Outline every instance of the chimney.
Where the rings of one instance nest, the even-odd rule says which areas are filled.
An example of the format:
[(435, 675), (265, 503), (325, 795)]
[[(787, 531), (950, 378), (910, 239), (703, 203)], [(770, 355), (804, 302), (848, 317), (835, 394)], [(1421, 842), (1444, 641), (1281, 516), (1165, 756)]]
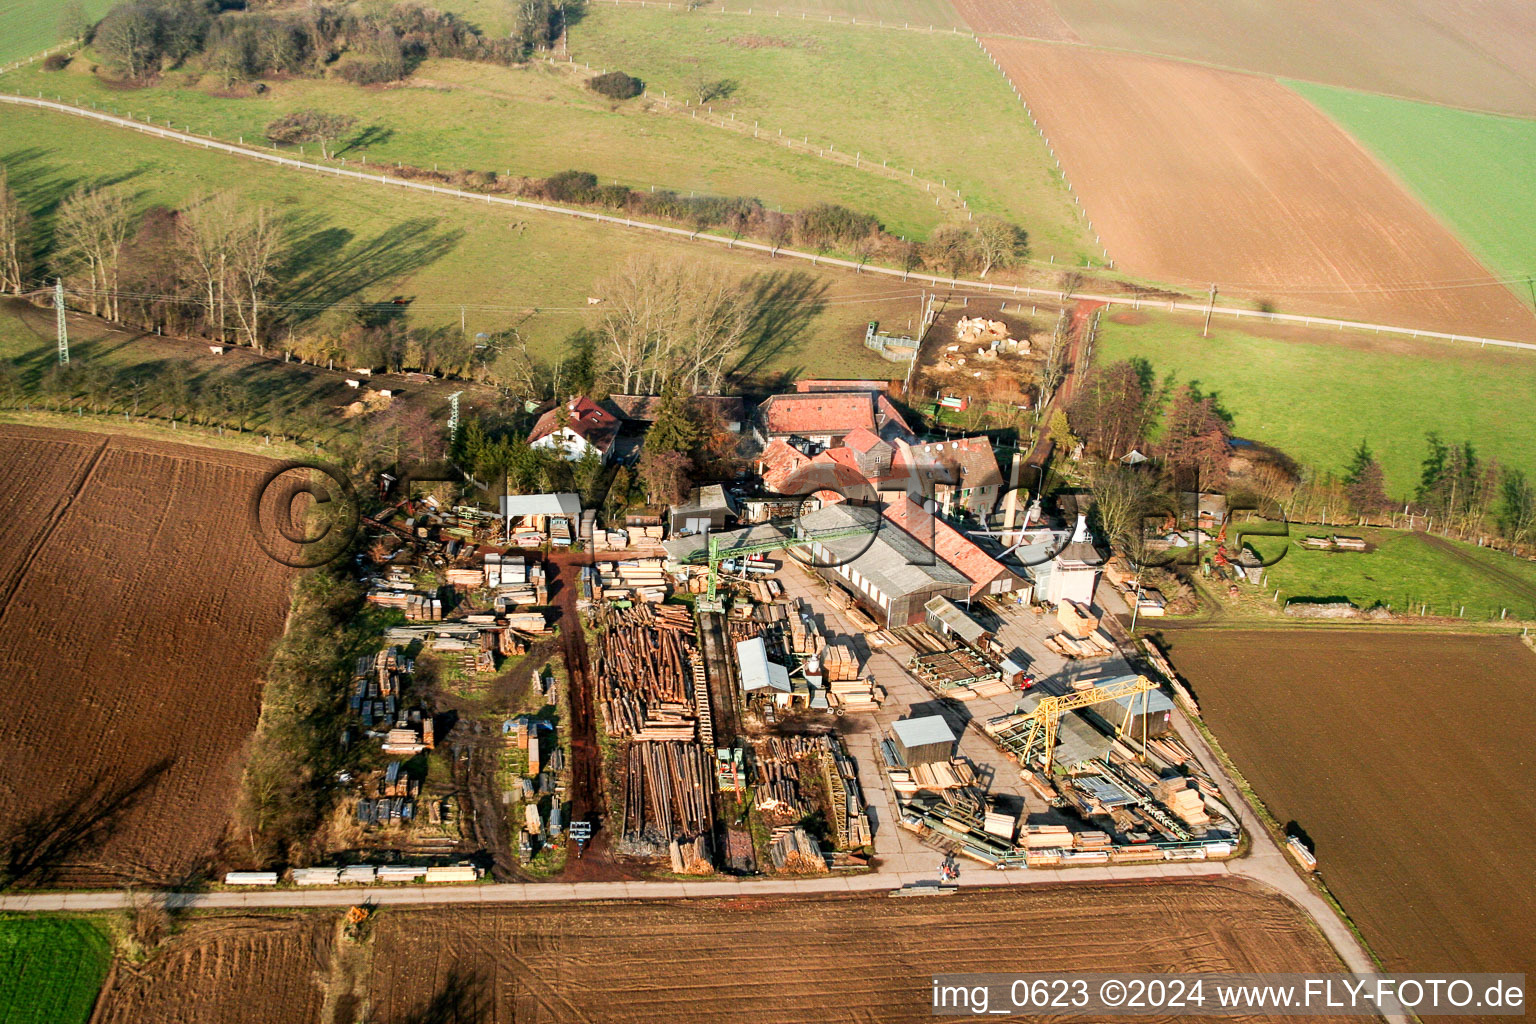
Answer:
[(1087, 525), (1086, 516), (1080, 512), (1077, 516), (1077, 522), (1071, 540), (1072, 543), (1086, 542), (1091, 543), (1090, 536)]

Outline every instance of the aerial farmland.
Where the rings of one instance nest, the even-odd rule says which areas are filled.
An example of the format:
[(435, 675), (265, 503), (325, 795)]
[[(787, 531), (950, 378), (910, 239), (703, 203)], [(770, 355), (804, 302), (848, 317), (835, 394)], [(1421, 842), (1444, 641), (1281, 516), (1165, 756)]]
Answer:
[[(3, 1022), (843, 1021), (1217, 1015), (1499, 1019), (1522, 1002), (1536, 960), (1529, 737), (1536, 670), (1536, 186), (1536, 21), (1521, 1), (1077, 0), (472, 0), (225, 5), (175, 0), (28, 0), (0, 11), (0, 1014)], [(1408, 1000), (1402, 975), (1432, 978), (1430, 1002)]]

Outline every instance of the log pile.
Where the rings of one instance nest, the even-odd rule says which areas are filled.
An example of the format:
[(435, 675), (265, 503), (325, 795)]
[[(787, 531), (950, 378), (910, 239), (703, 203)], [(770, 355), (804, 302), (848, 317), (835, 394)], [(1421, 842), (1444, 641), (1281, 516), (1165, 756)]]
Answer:
[(693, 623), (689, 611), (683, 607), (645, 604), (626, 609), (606, 608), (600, 620), (604, 630), (596, 672), (597, 699), (609, 734), (648, 740), (693, 740), (697, 718), (693, 702), (694, 682), (692, 668), (698, 657), (693, 641)]
[(697, 836), (709, 829), (713, 818), (712, 794), (713, 784), (712, 768), (703, 762), (708, 755), (695, 743), (642, 741), (629, 745), (626, 766), (625, 837), (633, 840), (662, 839)]

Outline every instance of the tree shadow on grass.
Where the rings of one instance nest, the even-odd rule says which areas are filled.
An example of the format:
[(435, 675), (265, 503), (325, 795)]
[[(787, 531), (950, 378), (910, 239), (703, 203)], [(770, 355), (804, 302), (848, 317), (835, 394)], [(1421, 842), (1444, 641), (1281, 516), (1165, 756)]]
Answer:
[(807, 330), (826, 307), (827, 284), (813, 275), (799, 271), (785, 272), (777, 271), (756, 276), (749, 282), (752, 317), (740, 355), (728, 373), (737, 379), (755, 377), (776, 359), (799, 349), (805, 343)]
[(321, 223), (316, 219), (290, 225), (292, 239), (276, 278), (284, 283), (274, 301), (286, 306), (293, 323), (304, 323), (376, 284), (395, 281), (434, 263), (454, 250), (465, 233), (460, 229), (437, 231), (435, 218), (414, 218), (390, 227), (373, 238), (359, 243), (351, 230)]

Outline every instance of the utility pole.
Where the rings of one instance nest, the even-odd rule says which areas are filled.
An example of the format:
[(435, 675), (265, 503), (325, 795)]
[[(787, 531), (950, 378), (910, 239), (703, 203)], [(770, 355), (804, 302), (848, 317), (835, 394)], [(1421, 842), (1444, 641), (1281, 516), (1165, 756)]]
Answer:
[(465, 306), (461, 304), (460, 310), (461, 316), (461, 339), (466, 338), (466, 329)]
[(60, 365), (68, 365), (69, 359), (67, 329), (64, 292), (61, 279), (56, 279), (56, 285), (54, 295), (54, 302), (56, 310), (56, 326), (58, 349), (58, 361)]
[(455, 440), (459, 422), (459, 401), (462, 391), (458, 391), (449, 396), (450, 408), (450, 415), (448, 427), (450, 445)]
[(1210, 287), (1210, 299), (1202, 333), (1202, 337), (1208, 337), (1209, 329), (1214, 307), (1214, 303), (1217, 292), (1217, 285), (1213, 282)]
[(1536, 310), (1536, 281), (1532, 277), (1528, 276), (1528, 288), (1531, 293), (1533, 304), (1533, 310)]

